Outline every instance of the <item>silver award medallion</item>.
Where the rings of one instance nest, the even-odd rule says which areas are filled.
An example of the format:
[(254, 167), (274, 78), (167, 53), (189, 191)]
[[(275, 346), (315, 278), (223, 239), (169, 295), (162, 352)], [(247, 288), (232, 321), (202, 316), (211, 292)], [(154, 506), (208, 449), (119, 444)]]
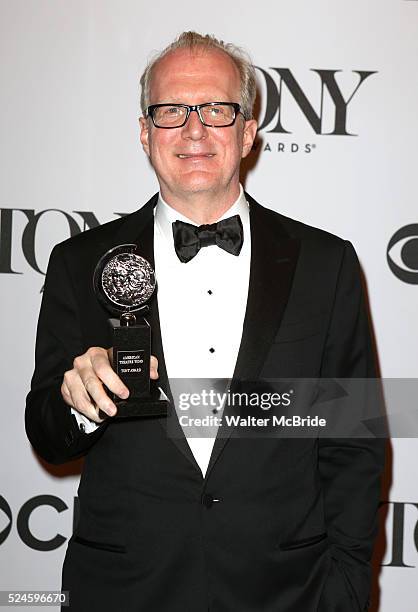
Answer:
[(103, 268), (101, 281), (104, 293), (113, 304), (119, 307), (128, 309), (130, 311), (134, 310), (147, 302), (154, 292), (156, 283), (154, 271), (148, 261), (142, 257), (134, 253), (119, 253), (110, 259)]
[(94, 285), (96, 294), (102, 305), (114, 314), (128, 312), (134, 312), (142, 308), (146, 302), (150, 299), (154, 292), (156, 285), (155, 273), (149, 262), (144, 258), (136, 253), (137, 246), (133, 244), (118, 245), (106, 253), (100, 260), (96, 268), (94, 276)]

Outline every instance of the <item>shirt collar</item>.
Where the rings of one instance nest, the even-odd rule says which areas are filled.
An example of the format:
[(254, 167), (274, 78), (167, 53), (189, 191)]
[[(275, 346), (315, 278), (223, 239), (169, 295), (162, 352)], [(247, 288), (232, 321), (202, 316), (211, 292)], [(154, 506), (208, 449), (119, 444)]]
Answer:
[[(177, 211), (164, 201), (160, 193), (154, 212), (155, 222), (167, 240), (173, 241), (172, 223), (177, 220), (180, 220), (191, 224), (198, 225), (191, 220)], [(240, 192), (238, 198), (232, 205), (217, 221), (238, 214), (241, 218), (243, 225), (245, 235), (245, 228), (249, 226), (249, 206), (246, 200), (242, 185), (240, 183)]]

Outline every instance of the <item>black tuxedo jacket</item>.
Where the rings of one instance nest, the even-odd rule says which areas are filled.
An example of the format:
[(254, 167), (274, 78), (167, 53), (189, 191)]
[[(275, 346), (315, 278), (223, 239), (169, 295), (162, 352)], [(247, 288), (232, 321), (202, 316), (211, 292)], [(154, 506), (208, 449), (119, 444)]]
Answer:
[[(380, 476), (383, 466), (383, 443), (377, 439), (244, 439), (232, 435), (216, 439), (207, 472), (204, 479), (180, 428), (174, 409), (169, 417), (109, 422), (90, 435), (81, 432), (59, 392), (64, 371), (72, 368), (73, 359), (92, 346), (109, 346), (107, 319), (93, 292), (92, 277), (96, 263), (108, 249), (122, 243), (138, 242), (140, 251), (153, 265), (153, 208), (158, 200), (155, 195), (140, 211), (84, 233), (56, 246), (50, 258), (38, 327), (35, 370), (26, 410), (26, 430), (33, 447), (46, 460), (55, 464), (86, 455), (79, 489), (80, 519), (68, 546), (63, 573), (63, 588), (70, 590), (71, 610), (193, 612), (354, 612), (366, 608), (370, 584), (370, 559), (376, 528)], [(252, 248), (249, 291), (243, 333), (233, 378), (254, 381), (262, 378), (374, 377), (374, 365), (356, 255), (350, 243), (266, 209), (247, 196), (249, 202)], [(160, 386), (168, 390), (156, 298), (152, 298), (150, 320), (153, 332), (152, 351), (159, 359)], [(181, 307), (181, 291), (173, 299), (173, 307)], [(178, 431), (178, 436), (167, 436), (167, 427)]]

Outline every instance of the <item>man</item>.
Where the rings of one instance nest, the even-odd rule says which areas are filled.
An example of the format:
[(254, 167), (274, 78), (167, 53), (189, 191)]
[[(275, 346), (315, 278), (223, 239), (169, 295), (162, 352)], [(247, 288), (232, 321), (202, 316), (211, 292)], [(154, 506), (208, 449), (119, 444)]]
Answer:
[[(348, 612), (366, 609), (370, 586), (370, 559), (375, 531), (383, 453), (381, 442), (372, 439), (248, 438), (224, 434), (214, 438), (186, 438), (174, 408), (168, 418), (115, 420), (116, 408), (103, 386), (123, 399), (129, 392), (110, 366), (107, 320), (93, 293), (91, 280), (96, 262), (109, 249), (119, 244), (137, 242), (140, 254), (155, 265), (159, 295), (150, 302), (153, 337), (151, 375), (169, 393), (168, 378), (203, 377), (253, 381), (277, 378), (365, 378), (374, 375), (373, 358), (356, 257), (350, 243), (267, 210), (242, 191), (239, 181), (240, 162), (250, 151), (257, 130), (252, 110), (255, 94), (254, 69), (237, 48), (191, 32), (183, 34), (147, 67), (142, 79), (141, 143), (155, 170), (161, 191), (136, 213), (75, 237), (55, 247), (50, 259), (38, 329), (36, 366), (26, 410), (27, 433), (34, 447), (45, 460), (58, 463), (86, 454), (79, 490), (80, 520), (69, 543), (63, 573), (63, 588), (70, 591), (71, 610), (182, 611)], [(103, 422), (98, 416), (99, 408), (110, 417)]]

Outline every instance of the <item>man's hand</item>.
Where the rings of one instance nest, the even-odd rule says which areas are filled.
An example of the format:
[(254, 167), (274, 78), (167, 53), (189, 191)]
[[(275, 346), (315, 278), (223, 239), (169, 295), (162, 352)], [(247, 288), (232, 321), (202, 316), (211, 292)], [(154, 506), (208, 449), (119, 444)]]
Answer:
[[(112, 368), (112, 349), (106, 349), (98, 347), (91, 347), (84, 354), (75, 358), (72, 369), (65, 372), (61, 389), (62, 397), (67, 404), (96, 423), (104, 422), (98, 415), (100, 409), (109, 416), (114, 416), (118, 410), (115, 405), (104, 389), (104, 385), (113, 393), (122, 399), (127, 399), (129, 395), (129, 390)], [(158, 359), (151, 355), (150, 366), (150, 379), (158, 379)]]

